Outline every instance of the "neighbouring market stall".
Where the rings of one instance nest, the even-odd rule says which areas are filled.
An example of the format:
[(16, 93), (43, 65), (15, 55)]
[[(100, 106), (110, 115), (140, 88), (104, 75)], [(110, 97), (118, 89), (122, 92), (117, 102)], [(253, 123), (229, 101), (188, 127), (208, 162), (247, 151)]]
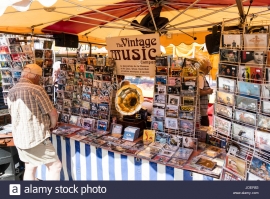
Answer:
[[(80, 8), (79, 13), (59, 21), (41, 24), (36, 26), (33, 23), (29, 34), (25, 28), (16, 35), (15, 28), (6, 28), (1, 36), (1, 67), (3, 94), (5, 99), (9, 89), (20, 79), (20, 72), (25, 64), (35, 62), (43, 68), (43, 80), (42, 84), (59, 112), (59, 128), (53, 131), (52, 142), (63, 165), (61, 180), (236, 180), (269, 180), (269, 104), (268, 49), (269, 28), (267, 22), (258, 21), (251, 24), (246, 21), (240, 24), (243, 28), (237, 28), (240, 22), (231, 16), (229, 20), (219, 20), (220, 24), (218, 50), (212, 58), (215, 67), (211, 74), (212, 78), (218, 77), (216, 85), (213, 128), (200, 126), (199, 121), (200, 114), (197, 108), (200, 103), (198, 85), (199, 70), (197, 64), (190, 53), (179, 50), (180, 46), (173, 47), (173, 54), (161, 55), (160, 44), (179, 42), (178, 38), (189, 38), (183, 43), (189, 44), (198, 36), (198, 42), (203, 40), (206, 34), (194, 31), (195, 26), (212, 28), (214, 21), (208, 24), (196, 23), (196, 17), (183, 22), (170, 18), (171, 25), (163, 30), (165, 23), (156, 34), (148, 28), (138, 26), (129, 33), (130, 25), (119, 31), (117, 37), (113, 31), (103, 31), (109, 28), (116, 30), (122, 25), (117, 24), (116, 19), (127, 23), (131, 17), (140, 21), (144, 17), (130, 11), (132, 16), (124, 15), (124, 11), (113, 15), (104, 11), (108, 8), (122, 10), (116, 4), (94, 9), (83, 3), (60, 1)], [(76, 57), (62, 56), (60, 70), (55, 84), (52, 77), (53, 73), (52, 66), (55, 60), (53, 45), (59, 42), (59, 32), (66, 32), (60, 35), (75, 39), (74, 34), (79, 34), (79, 40), (90, 44), (105, 45), (109, 55), (81, 55), (79, 49)], [(120, 87), (116, 75), (135, 76), (152, 78), (152, 82), (143, 83), (140, 85), (132, 84)], [(205, 4), (187, 1), (185, 7), (194, 7), (208, 13), (203, 14), (201, 18), (207, 21), (206, 16), (223, 9)], [(182, 13), (184, 4), (173, 0), (170, 5), (160, 1), (152, 4), (154, 9), (162, 5), (164, 10), (171, 6), (177, 19)], [(148, 87), (152, 88), (151, 108), (145, 109), (143, 91)], [(257, 1), (257, 7), (252, 7), (250, 13), (262, 13), (267, 12), (264, 8), (266, 1)], [(103, 24), (96, 28), (92, 21), (94, 16), (100, 18), (99, 22), (112, 21), (113, 28)], [(135, 11), (142, 12), (147, 6), (126, 1), (118, 4), (130, 3)], [(46, 168), (43, 166), (38, 169), (37, 178), (46, 180)], [(185, 29), (175, 27), (193, 22), (184, 28), (194, 30), (187, 33), (168, 33)], [(111, 109), (115, 104), (117, 112), (122, 113), (122, 118), (114, 119)], [(57, 9), (65, 9), (57, 7), (45, 12), (62, 13)], [(40, 25), (47, 36), (37, 35)], [(201, 45), (195, 52), (205, 54)], [(153, 34), (137, 34), (143, 30)], [(73, 41), (68, 47), (77, 46)], [(36, 38), (42, 38), (37, 46)], [(99, 35), (102, 39), (95, 38), (94, 35)], [(82, 14), (86, 10), (91, 12)], [(231, 31), (228, 27), (235, 27)], [(57, 91), (53, 92), (57, 84)], [(37, 1), (32, 4), (37, 6)], [(120, 14), (126, 16), (121, 18)]]

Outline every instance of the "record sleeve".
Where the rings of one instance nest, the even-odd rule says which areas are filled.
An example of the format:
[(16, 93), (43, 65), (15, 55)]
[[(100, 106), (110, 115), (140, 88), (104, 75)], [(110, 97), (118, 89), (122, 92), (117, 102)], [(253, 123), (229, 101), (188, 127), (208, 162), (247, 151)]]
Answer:
[(155, 93), (162, 94), (166, 94), (166, 85), (155, 85)]
[(161, 131), (165, 130), (164, 129), (163, 122), (161, 121), (152, 121), (151, 124), (151, 129)]
[(69, 124), (76, 125), (77, 124), (78, 116), (72, 115), (71, 115), (69, 119)]
[(197, 138), (190, 137), (184, 136), (181, 138), (183, 139), (182, 144), (183, 147), (185, 148), (194, 149), (192, 150), (197, 150), (197, 145), (198, 143)]
[(239, 59), (239, 52), (236, 50), (220, 49), (220, 61), (223, 62), (238, 63)]
[(234, 123), (232, 123), (232, 136), (234, 139), (247, 144), (254, 145), (254, 134), (255, 132), (253, 128), (250, 128), (246, 126), (241, 125)]
[(178, 146), (182, 146), (182, 140), (183, 142), (182, 136), (178, 135), (171, 135), (169, 139), (169, 144), (175, 146), (180, 147)]
[(184, 132), (193, 132), (194, 130), (194, 125), (193, 121), (185, 120), (180, 120), (180, 130)]
[(166, 108), (166, 117), (172, 117), (177, 118), (178, 116), (178, 106), (172, 105), (167, 105)]
[(171, 158), (163, 155), (157, 155), (151, 160), (157, 163), (166, 164), (170, 159)]
[(265, 64), (266, 60), (266, 55), (264, 51), (242, 51), (241, 54), (241, 63), (244, 63), (248, 65)]
[(163, 144), (168, 143), (170, 136), (170, 134), (164, 132), (158, 131), (156, 133), (155, 142), (158, 142)]
[(222, 63), (220, 64), (219, 65), (219, 75), (221, 76), (236, 77), (237, 77), (237, 66), (235, 65), (230, 65)]
[(240, 49), (242, 45), (242, 35), (238, 34), (223, 34), (223, 41), (222, 45), (224, 48), (233, 49)]
[(264, 51), (267, 50), (268, 40), (268, 34), (244, 34), (244, 49), (247, 50), (258, 50), (256, 51), (260, 50)]
[(187, 161), (182, 159), (176, 158), (171, 158), (170, 161), (166, 162), (168, 163), (166, 164), (174, 167), (178, 167), (182, 168), (186, 163)]

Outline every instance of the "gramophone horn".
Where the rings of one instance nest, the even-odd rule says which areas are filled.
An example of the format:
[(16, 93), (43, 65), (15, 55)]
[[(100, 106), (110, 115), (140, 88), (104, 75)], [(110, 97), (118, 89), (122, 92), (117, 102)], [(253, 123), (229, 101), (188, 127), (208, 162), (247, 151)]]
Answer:
[(135, 85), (134, 84), (124, 85), (121, 89), (117, 90), (115, 104), (116, 110), (122, 114), (123, 115), (132, 115), (139, 111), (141, 109), (141, 105), (144, 100), (141, 89)]

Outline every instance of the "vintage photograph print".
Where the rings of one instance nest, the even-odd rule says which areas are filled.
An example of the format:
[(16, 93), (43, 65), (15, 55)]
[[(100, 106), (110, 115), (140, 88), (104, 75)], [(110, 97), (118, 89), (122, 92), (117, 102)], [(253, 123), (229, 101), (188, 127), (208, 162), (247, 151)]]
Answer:
[(233, 77), (237, 77), (237, 67), (239, 66), (234, 65), (230, 65), (221, 63), (220, 65), (219, 63), (219, 76), (224, 76)]
[(260, 96), (260, 91), (261, 85), (253, 83), (246, 82), (240, 81), (236, 82), (238, 83), (238, 93), (247, 95), (256, 96)]
[(236, 174), (243, 179), (246, 179), (246, 174), (247, 168), (246, 161), (244, 160), (231, 155), (227, 155), (226, 157), (226, 161), (225, 168), (231, 171)]
[(255, 132), (255, 146), (261, 149), (268, 151), (270, 151), (270, 133), (268, 132), (257, 130)]
[(267, 50), (268, 40), (268, 34), (244, 34), (244, 49), (246, 50), (263, 51)]
[(229, 92), (233, 92), (231, 93), (235, 92), (236, 80), (231, 79), (222, 77), (218, 77), (218, 88), (220, 91)]
[(238, 34), (224, 34), (223, 37), (223, 42), (222, 47), (230, 49), (240, 49), (242, 45), (242, 35)]
[(254, 98), (245, 97), (243, 96), (237, 95), (235, 96), (236, 98), (236, 108), (243, 109), (251, 111), (256, 112), (258, 108), (258, 100)]
[(234, 123), (232, 123), (232, 137), (236, 140), (250, 145), (254, 145), (254, 138), (255, 130), (252, 128), (238, 124)]
[(234, 112), (234, 118), (235, 120), (241, 122), (242, 124), (242, 122), (247, 124), (254, 125), (255, 127), (256, 123), (256, 114), (254, 113), (238, 110), (236, 109)]
[(250, 166), (249, 172), (265, 180), (266, 181), (270, 181), (270, 164), (268, 162), (264, 161), (261, 159), (255, 156), (253, 156)]
[(231, 131), (231, 122), (225, 119), (221, 118), (217, 116), (214, 116), (214, 126), (218, 132), (224, 135), (229, 136)]
[(229, 106), (233, 106), (235, 104), (234, 95), (234, 94), (227, 93), (219, 91), (217, 91), (217, 97), (216, 99), (218, 103), (224, 104)]
[(232, 107), (225, 106), (220, 104), (215, 103), (214, 108), (215, 106), (215, 113), (218, 115), (224, 116), (230, 118), (232, 118)]
[(222, 62), (237, 63), (238, 63), (239, 59), (239, 51), (235, 50), (221, 49), (220, 50), (220, 61)]

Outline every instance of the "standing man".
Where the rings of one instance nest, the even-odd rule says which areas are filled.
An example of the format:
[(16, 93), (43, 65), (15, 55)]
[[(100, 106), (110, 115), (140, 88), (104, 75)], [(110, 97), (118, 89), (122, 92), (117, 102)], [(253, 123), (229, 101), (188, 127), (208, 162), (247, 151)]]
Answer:
[(209, 59), (203, 58), (200, 60), (199, 61), (200, 65), (199, 72), (199, 76), (200, 102), (200, 110), (201, 122), (200, 120), (201, 125), (205, 126), (209, 126), (209, 122), (208, 115), (207, 110), (208, 112), (208, 105), (209, 101), (208, 99), (208, 95), (210, 95), (213, 93), (213, 89), (211, 89), (207, 80), (206, 79), (205, 75), (208, 75), (212, 67), (210, 62)]
[(37, 166), (45, 164), (49, 171), (47, 178), (49, 180), (60, 180), (61, 163), (52, 144), (49, 139), (50, 137), (50, 128), (54, 128), (57, 123), (58, 116), (57, 112), (45, 91), (39, 84), (40, 79), (42, 75), (42, 68), (35, 64), (28, 64), (23, 69), (20, 81), (9, 91), (7, 100), (9, 112), (10, 112), (12, 120), (12, 132), (15, 146), (17, 147), (18, 153), (21, 161), (25, 162), (25, 167), (24, 180), (35, 180), (35, 175)]

